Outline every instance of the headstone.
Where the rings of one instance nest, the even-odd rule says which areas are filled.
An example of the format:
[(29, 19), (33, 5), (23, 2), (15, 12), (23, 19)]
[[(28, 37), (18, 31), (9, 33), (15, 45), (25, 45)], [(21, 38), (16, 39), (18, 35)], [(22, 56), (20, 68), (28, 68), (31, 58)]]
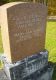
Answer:
[(45, 42), (46, 26), (46, 19), (47, 9), (45, 5), (36, 3), (32, 3), (18, 2), (20, 3), (16, 2), (12, 2), (14, 3), (9, 3), (4, 5), (0, 7), (1, 8), (0, 10), (1, 14), (0, 12), (1, 16), (1, 26), (2, 36), (3, 44), (4, 52), (9, 62), (15, 62), (24, 58), (28, 56), (30, 56), (34, 54), (43, 50), (44, 50), (45, 46)]

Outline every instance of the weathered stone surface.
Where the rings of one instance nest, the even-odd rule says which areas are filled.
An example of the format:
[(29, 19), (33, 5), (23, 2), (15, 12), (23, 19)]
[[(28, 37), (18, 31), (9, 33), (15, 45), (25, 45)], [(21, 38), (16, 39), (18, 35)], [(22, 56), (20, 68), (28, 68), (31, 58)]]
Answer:
[(13, 3), (11, 3), (1, 6), (1, 11), (0, 9), (1, 13), (1, 28), (2, 34), (3, 46), (5, 55), (6, 55), (9, 62), (14, 62), (24, 58), (33, 54), (37, 52), (42, 51), (45, 47), (45, 41), (46, 25), (46, 16), (47, 10), (46, 6), (42, 4), (32, 3), (26, 3), (20, 2), (22, 3), (15, 2)]
[[(37, 71), (37, 72), (42, 70), (43, 71), (42, 69), (44, 69), (44, 67), (48, 66), (48, 51), (45, 51), (45, 52), (40, 52), (39, 54), (36, 54), (29, 57), (23, 59), (24, 59), (13, 64), (8, 63), (7, 61), (6, 62), (4, 62), (4, 70), (5, 70), (5, 72), (7, 75), (9, 79), (11, 78), (12, 80), (16, 79), (16, 80), (19, 79), (19, 80), (24, 79), (24, 78), (33, 74)], [(5, 61), (5, 60), (4, 61)], [(11, 76), (11, 77), (10, 77)]]
[(5, 74), (4, 71), (5, 70), (0, 70), (0, 80), (8, 80), (8, 79)]
[[(39, 72), (37, 71), (29, 76), (26, 77), (22, 79), (19, 79), (17, 75), (15, 79), (15, 75), (14, 78), (12, 74), (11, 79), (12, 80), (51, 80), (52, 79), (53, 69), (51, 66), (49, 66), (47, 67), (43, 69), (41, 69), (43, 70)], [(5, 74), (4, 71), (5, 70), (0, 70), (0, 80), (8, 80), (8, 79)], [(48, 69), (48, 67), (49, 67), (49, 68)], [(16, 72), (16, 74), (17, 74), (17, 73)], [(10, 80), (10, 79), (9, 78), (9, 80)]]

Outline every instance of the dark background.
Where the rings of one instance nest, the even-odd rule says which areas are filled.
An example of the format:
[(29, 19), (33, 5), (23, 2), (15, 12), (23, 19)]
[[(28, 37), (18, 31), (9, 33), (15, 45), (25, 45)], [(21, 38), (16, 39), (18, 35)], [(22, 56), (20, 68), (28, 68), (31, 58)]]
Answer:
[(22, 1), (31, 2), (36, 2), (46, 4), (48, 7), (48, 15), (55, 16), (56, 14), (56, 0), (0, 0), (0, 5), (2, 5), (6, 3), (18, 1)]

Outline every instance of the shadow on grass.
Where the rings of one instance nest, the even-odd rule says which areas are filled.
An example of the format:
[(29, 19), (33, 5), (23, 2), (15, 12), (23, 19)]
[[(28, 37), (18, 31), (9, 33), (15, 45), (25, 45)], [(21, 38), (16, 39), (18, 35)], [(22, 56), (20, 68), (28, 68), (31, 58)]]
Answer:
[(56, 80), (56, 61), (54, 64), (53, 62), (54, 68), (54, 70), (52, 80)]
[(49, 60), (49, 65), (53, 66), (51, 67), (54, 68), (53, 75), (52, 76), (52, 80), (56, 80), (56, 61), (55, 63), (50, 61)]

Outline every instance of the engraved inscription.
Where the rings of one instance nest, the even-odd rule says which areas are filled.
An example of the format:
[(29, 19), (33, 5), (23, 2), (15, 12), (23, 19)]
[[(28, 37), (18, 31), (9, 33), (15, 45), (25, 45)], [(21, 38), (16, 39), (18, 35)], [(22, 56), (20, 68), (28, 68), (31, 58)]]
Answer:
[[(42, 29), (37, 29), (37, 28), (39, 25), (41, 21), (41, 18), (39, 16), (32, 14), (32, 15), (27, 16), (29, 17), (25, 16), (22, 16), (24, 17), (18, 18), (16, 15), (13, 19), (12, 17), (12, 21), (15, 21), (16, 26), (18, 30), (22, 30), (23, 31), (16, 32), (14, 34), (14, 38), (16, 38), (16, 42), (17, 42), (30, 39), (34, 37), (36, 37), (41, 36), (40, 32), (43, 32)], [(24, 29), (25, 30), (23, 30), (23, 29)]]

